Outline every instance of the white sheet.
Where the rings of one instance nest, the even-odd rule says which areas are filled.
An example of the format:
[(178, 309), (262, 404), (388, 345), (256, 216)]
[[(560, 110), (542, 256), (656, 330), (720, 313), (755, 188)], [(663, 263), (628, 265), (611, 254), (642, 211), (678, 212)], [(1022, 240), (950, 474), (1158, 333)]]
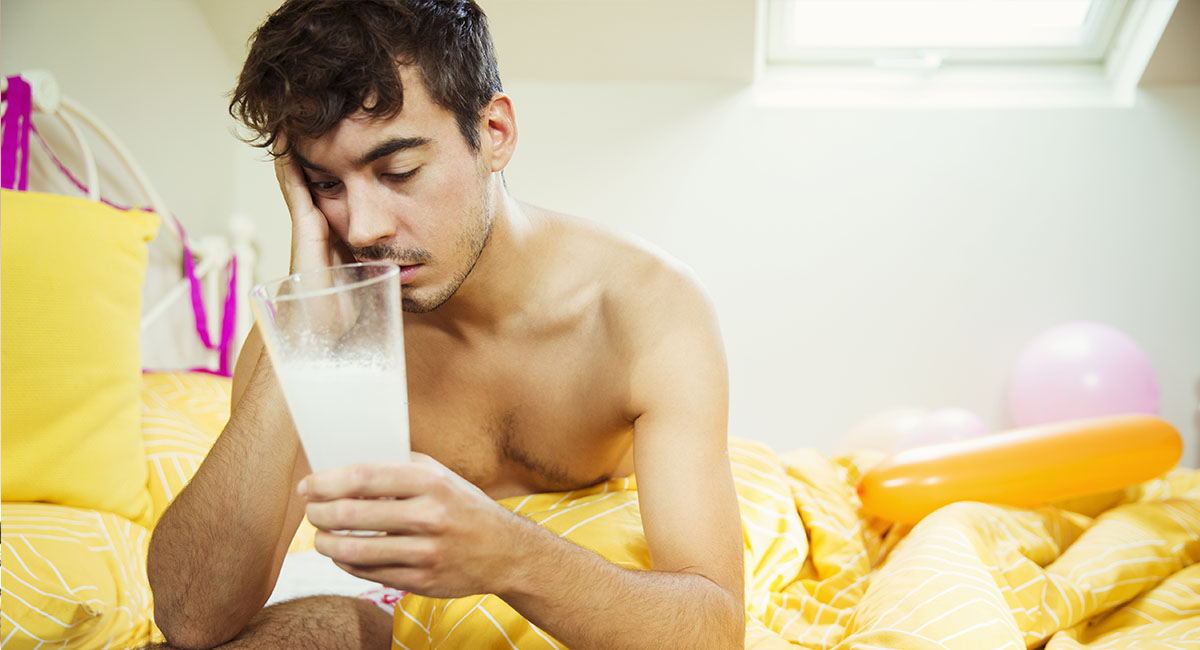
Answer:
[(334, 564), (332, 560), (314, 550), (287, 554), (274, 590), (266, 605), (306, 596), (319, 595), (338, 595), (358, 597), (370, 591), (377, 590), (382, 586), (377, 583), (361, 579), (343, 571)]

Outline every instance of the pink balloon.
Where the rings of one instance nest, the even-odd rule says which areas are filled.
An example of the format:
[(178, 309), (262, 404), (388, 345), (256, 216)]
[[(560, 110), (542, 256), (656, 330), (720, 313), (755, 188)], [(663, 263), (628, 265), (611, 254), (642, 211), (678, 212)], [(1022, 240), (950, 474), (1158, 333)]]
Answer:
[(1036, 337), (1022, 353), (1014, 369), (1009, 386), (1009, 404), (1014, 421), (1019, 426), (1030, 426), (1044, 423), (1128, 413), (1158, 414), (1159, 408), (1159, 390), (1154, 371), (1148, 357), (1131, 337), (1111, 326), (1092, 322), (1075, 322), (1057, 326)]
[(968, 410), (960, 408), (944, 408), (929, 412), (915, 428), (897, 441), (895, 451), (933, 444), (981, 436), (987, 433), (987, 427), (979, 416)]
[(913, 431), (923, 423), (928, 413), (926, 410), (912, 407), (892, 409), (875, 414), (856, 424), (839, 442), (835, 449), (835, 453), (845, 453), (865, 449), (873, 449), (885, 452), (891, 452), (898, 441)]

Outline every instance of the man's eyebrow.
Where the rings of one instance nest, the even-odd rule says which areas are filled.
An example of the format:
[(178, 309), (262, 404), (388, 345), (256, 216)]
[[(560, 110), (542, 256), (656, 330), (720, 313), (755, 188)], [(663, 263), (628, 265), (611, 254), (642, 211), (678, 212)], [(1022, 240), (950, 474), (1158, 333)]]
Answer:
[[(432, 143), (431, 139), (423, 137), (406, 137), (404, 138), (391, 138), (376, 145), (357, 160), (356, 165), (361, 167), (398, 151), (422, 147)], [(289, 154), (294, 157), (303, 168), (330, 175), (330, 171), (308, 160), (293, 149)]]
[(431, 140), (424, 137), (407, 137), (405, 138), (391, 138), (376, 145), (362, 156), (357, 162), (358, 166), (364, 166), (379, 159), (399, 151), (422, 147), (430, 144)]
[(288, 154), (289, 156), (294, 157), (301, 167), (325, 174), (331, 174), (328, 170), (306, 159), (293, 148)]

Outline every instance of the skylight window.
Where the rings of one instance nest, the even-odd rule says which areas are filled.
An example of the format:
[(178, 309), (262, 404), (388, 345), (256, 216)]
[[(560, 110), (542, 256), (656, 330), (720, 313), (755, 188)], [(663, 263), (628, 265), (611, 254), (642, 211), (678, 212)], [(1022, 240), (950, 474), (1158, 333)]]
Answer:
[(1103, 61), (1128, 0), (768, 0), (769, 39), (767, 54), (770, 64), (865, 63), (888, 68), (889, 62), (912, 61), (930, 68), (949, 62), (1005, 63), (1019, 62), (1094, 63)]

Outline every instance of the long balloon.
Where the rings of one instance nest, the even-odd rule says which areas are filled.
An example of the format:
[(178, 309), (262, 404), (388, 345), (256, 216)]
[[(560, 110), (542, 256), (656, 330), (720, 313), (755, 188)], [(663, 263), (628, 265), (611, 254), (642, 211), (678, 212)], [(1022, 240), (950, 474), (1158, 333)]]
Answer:
[(1155, 477), (1174, 467), (1182, 455), (1182, 440), (1173, 426), (1161, 418), (1143, 415), (1124, 415), (1049, 424), (904, 450), (888, 458), (865, 473), (857, 489), (866, 512), (895, 522), (914, 523), (942, 506), (959, 501), (976, 501), (1026, 507), (1127, 487)]

